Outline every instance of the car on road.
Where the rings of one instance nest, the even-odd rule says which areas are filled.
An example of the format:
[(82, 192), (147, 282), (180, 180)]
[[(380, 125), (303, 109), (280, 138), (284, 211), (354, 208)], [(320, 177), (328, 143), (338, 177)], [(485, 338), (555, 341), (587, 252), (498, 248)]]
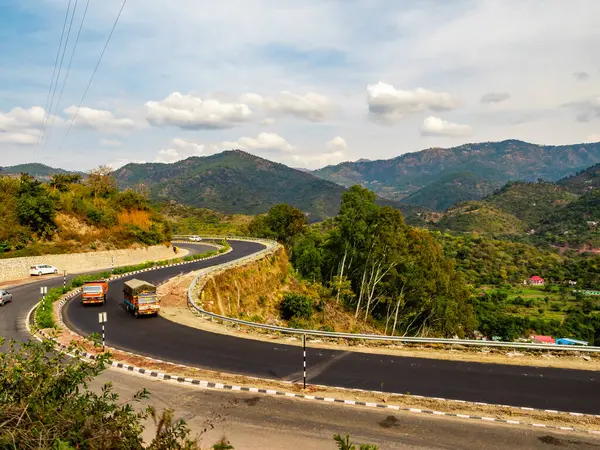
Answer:
[(0, 290), (0, 306), (4, 306), (7, 302), (12, 302), (12, 294), (6, 290)]
[(188, 239), (193, 242), (198, 242), (202, 241), (202, 238), (198, 236), (192, 236)]
[(38, 265), (31, 266), (29, 270), (29, 274), (32, 276), (41, 276), (47, 274), (57, 274), (59, 269), (55, 267), (50, 265), (44, 264), (36, 264)]

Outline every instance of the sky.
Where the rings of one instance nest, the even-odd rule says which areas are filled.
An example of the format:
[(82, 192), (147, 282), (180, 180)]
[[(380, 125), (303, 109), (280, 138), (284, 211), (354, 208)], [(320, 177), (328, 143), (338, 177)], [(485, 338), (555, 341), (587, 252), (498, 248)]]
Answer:
[[(534, 143), (557, 145), (600, 141), (600, 26), (600, 0), (309, 0), (223, 0), (216, 2), (201, 0), (127, 0), (103, 57), (99, 57), (124, 0), (0, 0), (0, 167), (32, 161), (69, 169), (86, 170), (105, 163), (116, 168), (130, 162), (173, 162), (192, 156), (203, 156), (234, 148), (294, 167), (313, 168), (360, 159), (385, 159), (431, 147), (451, 147), (471, 142), (519, 139)], [(97, 63), (99, 67), (83, 96)]]

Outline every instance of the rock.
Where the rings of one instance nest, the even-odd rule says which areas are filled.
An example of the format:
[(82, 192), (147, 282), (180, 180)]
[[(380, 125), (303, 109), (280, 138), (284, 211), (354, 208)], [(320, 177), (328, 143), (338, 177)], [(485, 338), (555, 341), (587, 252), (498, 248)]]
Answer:
[(524, 354), (520, 352), (514, 351), (512, 351), (505, 354), (510, 358), (524, 356)]
[(591, 357), (587, 355), (583, 355), (580, 357), (586, 361), (591, 361)]
[(460, 350), (464, 350), (468, 349), (468, 347), (464, 345), (458, 344), (453, 344), (452, 347), (454, 349)]

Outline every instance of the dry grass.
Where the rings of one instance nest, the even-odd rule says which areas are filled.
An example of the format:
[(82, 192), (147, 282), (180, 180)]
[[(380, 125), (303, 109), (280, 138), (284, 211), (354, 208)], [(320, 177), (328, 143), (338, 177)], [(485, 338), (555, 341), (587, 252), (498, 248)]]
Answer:
[(146, 230), (150, 227), (151, 223), (151, 217), (149, 212), (140, 210), (125, 210), (120, 212), (118, 217), (118, 221), (121, 226), (132, 225), (136, 226), (142, 229)]

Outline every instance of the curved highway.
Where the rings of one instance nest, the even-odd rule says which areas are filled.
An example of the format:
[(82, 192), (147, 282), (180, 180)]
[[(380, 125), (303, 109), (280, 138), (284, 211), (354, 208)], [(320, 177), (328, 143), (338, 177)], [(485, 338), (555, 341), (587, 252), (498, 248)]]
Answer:
[[(547, 368), (437, 360), (308, 348), (307, 353), (309, 383), (391, 392), (510, 405), (596, 414), (600, 414), (600, 376), (597, 372)], [(302, 351), (299, 347), (240, 338), (207, 332), (177, 324), (160, 317), (153, 317), (136, 319), (124, 310), (121, 294), (123, 282), (134, 276), (112, 281), (106, 305), (101, 311), (107, 311), (106, 338), (110, 346), (146, 356), (207, 369), (280, 380), (297, 381), (302, 377)], [(231, 240), (232, 252), (213, 259), (182, 266), (160, 269), (136, 275), (151, 282), (160, 283), (177, 274), (240, 258), (263, 249), (261, 244)], [(98, 331), (97, 314), (100, 308), (84, 307), (75, 299), (64, 308), (64, 320), (68, 326), (85, 336)], [(31, 294), (34, 298), (21, 303), (14, 302), (21, 320), (36, 300), (39, 284), (35, 287), (24, 286), (21, 295)], [(9, 335), (24, 339), (23, 326), (15, 321)], [(4, 318), (4, 308), (0, 308), (0, 314)], [(0, 335), (7, 335), (0, 327)], [(27, 304), (29, 308), (18, 308)]]

